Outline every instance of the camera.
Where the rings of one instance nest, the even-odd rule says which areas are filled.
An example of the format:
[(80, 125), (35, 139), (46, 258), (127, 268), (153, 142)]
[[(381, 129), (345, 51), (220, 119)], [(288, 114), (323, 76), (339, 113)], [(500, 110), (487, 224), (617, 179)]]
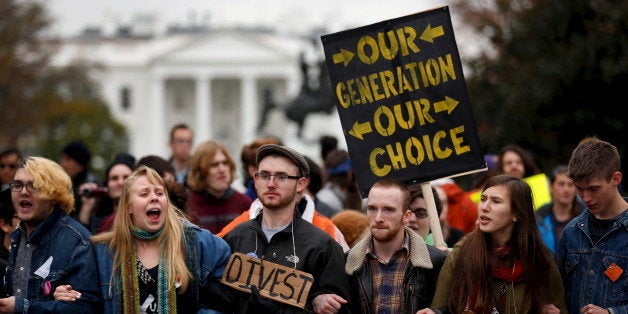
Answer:
[(88, 188), (84, 189), (82, 196), (89, 197), (100, 197), (106, 195), (109, 191), (110, 190), (106, 187), (99, 187), (95, 188), (92, 188), (94, 189)]

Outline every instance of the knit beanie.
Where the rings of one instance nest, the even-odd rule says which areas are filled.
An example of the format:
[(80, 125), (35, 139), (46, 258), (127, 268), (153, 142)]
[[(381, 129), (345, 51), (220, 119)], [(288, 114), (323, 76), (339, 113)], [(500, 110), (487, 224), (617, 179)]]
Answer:
[(81, 141), (76, 141), (72, 141), (62, 148), (62, 153), (68, 156), (74, 160), (78, 163), (87, 168), (91, 159), (91, 154), (87, 146)]
[(109, 173), (112, 167), (118, 164), (122, 164), (127, 166), (128, 167), (132, 170), (136, 169), (135, 168), (135, 157), (127, 153), (122, 152), (116, 155), (113, 162), (108, 166), (105, 172), (105, 178), (108, 178)]

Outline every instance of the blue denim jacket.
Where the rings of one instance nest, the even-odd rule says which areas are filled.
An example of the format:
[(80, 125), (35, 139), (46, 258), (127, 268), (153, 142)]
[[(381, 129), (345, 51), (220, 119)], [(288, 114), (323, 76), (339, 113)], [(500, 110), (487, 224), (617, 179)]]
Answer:
[[(193, 277), (184, 294), (177, 297), (177, 308), (185, 313), (218, 313), (207, 308), (212, 306), (212, 302), (221, 302), (202, 296), (203, 288), (211, 284), (218, 284), (231, 253), (231, 249), (224, 240), (214, 235), (208, 231), (186, 221), (184, 227), (186, 239), (185, 243), (186, 263)], [(113, 263), (113, 254), (109, 249), (109, 244), (99, 243), (95, 245), (98, 264), (98, 270), (100, 278), (101, 291), (104, 298), (104, 313), (121, 313), (122, 305), (122, 288), (118, 271), (112, 277)]]
[[(99, 288), (95, 254), (93, 246), (89, 239), (91, 235), (84, 226), (57, 208), (30, 237), (30, 242), (37, 247), (32, 253), (31, 266), (29, 273), (27, 298), (15, 297), (15, 313), (99, 313), (102, 306), (102, 300)], [(11, 233), (11, 251), (5, 279), (5, 287), (10, 295), (14, 295), (12, 288), (12, 279), (13, 271), (21, 265), (15, 265), (16, 256), (22, 237), (22, 229), (17, 229)], [(81, 292), (82, 296), (74, 302), (54, 301), (53, 291), (58, 285), (70, 284), (74, 290)], [(52, 261), (48, 275), (44, 279), (34, 273), (52, 256)], [(51, 283), (51, 291), (46, 295), (43, 288), (46, 281)]]
[[(566, 226), (560, 239), (557, 254), (559, 263), (563, 272), (567, 303), (571, 313), (579, 313), (582, 307), (590, 303), (608, 309), (612, 313), (628, 313), (628, 211), (624, 211), (618, 220), (600, 239), (596, 244), (592, 243), (588, 222), (590, 213), (586, 210)], [(621, 268), (623, 272), (616, 281), (613, 281), (604, 273), (613, 263)]]

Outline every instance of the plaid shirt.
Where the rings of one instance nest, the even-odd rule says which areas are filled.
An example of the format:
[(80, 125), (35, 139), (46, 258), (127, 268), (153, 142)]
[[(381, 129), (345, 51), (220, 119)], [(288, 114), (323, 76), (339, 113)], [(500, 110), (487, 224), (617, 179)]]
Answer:
[(403, 300), (403, 294), (398, 292), (403, 290), (403, 282), (406, 269), (409, 263), (409, 237), (405, 234), (402, 247), (393, 254), (388, 264), (376, 257), (372, 243), (367, 252), (368, 262), (372, 270), (373, 296), (373, 309), (375, 313), (399, 313)]

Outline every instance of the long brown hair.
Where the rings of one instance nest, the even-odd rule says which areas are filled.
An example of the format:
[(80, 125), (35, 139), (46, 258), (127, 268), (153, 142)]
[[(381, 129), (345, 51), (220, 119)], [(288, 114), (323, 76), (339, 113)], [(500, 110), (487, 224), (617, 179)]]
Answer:
[[(505, 186), (510, 193), (510, 207), (513, 214), (516, 218), (510, 241), (513, 258), (520, 261), (523, 266), (523, 280), (526, 286), (525, 298), (531, 302), (531, 309), (535, 312), (540, 312), (542, 304), (546, 304), (550, 265), (554, 262), (549, 251), (542, 242), (535, 221), (531, 188), (526, 182), (511, 175), (503, 174), (489, 178), (482, 191), (494, 186)], [(458, 259), (457, 265), (454, 269), (450, 295), (450, 308), (455, 313), (462, 313), (470, 296), (475, 296), (475, 300), (470, 300), (474, 306), (472, 310), (477, 313), (490, 313), (495, 303), (497, 294), (493, 288), (491, 272), (494, 262), (492, 236), (477, 229), (467, 235), (457, 255), (464, 258), (464, 262)]]
[[(146, 177), (151, 184), (164, 186), (164, 182), (161, 176), (154, 170), (146, 166), (141, 166), (133, 172), (133, 174), (126, 179), (123, 188), (123, 193), (120, 199), (117, 212), (113, 224), (112, 231), (102, 233), (92, 236), (91, 240), (95, 243), (108, 243), (111, 251), (114, 252), (113, 261), (113, 269), (112, 274), (121, 268), (123, 263), (127, 261), (132, 261), (136, 258), (132, 252), (133, 241), (132, 230), (133, 224), (129, 214), (130, 200), (133, 190), (133, 186), (139, 177)], [(186, 220), (180, 211), (172, 203), (168, 196), (168, 207), (165, 213), (165, 223), (163, 227), (163, 231), (158, 238), (159, 242), (167, 252), (168, 287), (173, 287), (178, 280), (181, 284), (181, 294), (185, 291), (192, 275), (185, 263), (185, 253), (182, 239), (184, 235), (183, 222)]]
[(231, 155), (225, 146), (220, 142), (213, 140), (207, 140), (209, 141), (202, 142), (196, 149), (190, 161), (189, 168), (190, 169), (187, 180), (187, 183), (191, 190), (198, 191), (203, 191), (208, 187), (207, 178), (209, 175), (209, 170), (215, 157), (218, 152), (222, 152), (224, 155), (230, 168), (230, 185), (236, 179), (236, 165)]

